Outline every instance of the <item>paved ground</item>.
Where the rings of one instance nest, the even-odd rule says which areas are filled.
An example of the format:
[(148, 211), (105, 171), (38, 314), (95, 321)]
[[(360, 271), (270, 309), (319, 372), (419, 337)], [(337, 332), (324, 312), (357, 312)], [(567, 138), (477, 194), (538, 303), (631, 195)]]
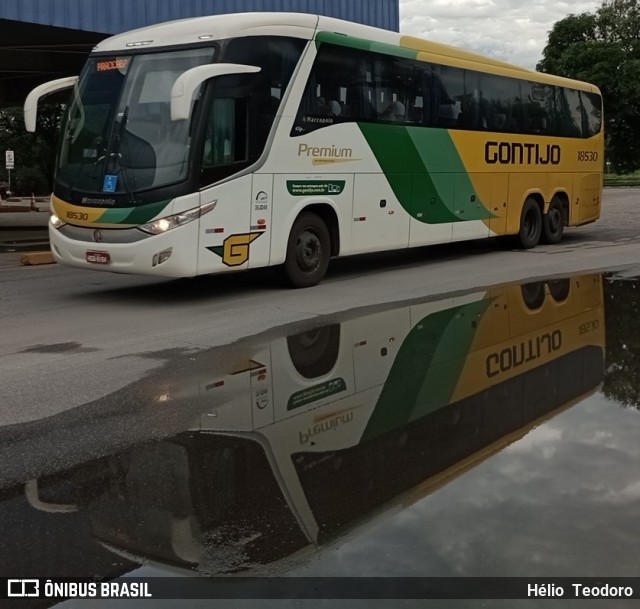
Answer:
[(570, 231), (559, 246), (542, 246), (530, 251), (506, 251), (490, 240), (352, 258), (334, 262), (324, 283), (312, 289), (293, 291), (279, 287), (270, 271), (174, 281), (82, 271), (56, 265), (32, 268), (19, 266), (19, 254), (0, 254), (0, 426), (31, 421), (79, 407), (130, 384), (180, 354), (228, 343), (291, 322), (313, 323), (314, 318), (350, 309), (479, 288), (497, 283), (602, 269), (635, 267), (640, 276), (640, 189), (607, 190), (602, 218), (598, 223)]

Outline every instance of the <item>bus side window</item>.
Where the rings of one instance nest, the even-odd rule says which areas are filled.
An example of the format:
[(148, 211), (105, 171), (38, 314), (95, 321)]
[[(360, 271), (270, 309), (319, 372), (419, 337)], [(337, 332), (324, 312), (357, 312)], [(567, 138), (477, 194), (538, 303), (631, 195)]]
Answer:
[(464, 79), (464, 70), (457, 68), (443, 65), (438, 67), (439, 78), (442, 89), (439, 104), (437, 126), (443, 128), (452, 129), (457, 127), (459, 123), (463, 120), (461, 116), (462, 110), (462, 100), (465, 94)]
[(433, 81), (433, 65), (427, 62), (322, 43), (314, 63), (301, 101), (291, 135), (296, 136), (338, 123), (354, 121), (390, 123), (405, 125), (430, 126), (433, 121), (434, 108), (437, 103), (433, 100), (434, 88), (426, 91), (427, 83)]
[(407, 112), (407, 118), (409, 123), (413, 123), (421, 125), (424, 125), (426, 121), (425, 116), (425, 110), (424, 95), (416, 95), (413, 99)]
[[(521, 133), (525, 132), (526, 124), (527, 121), (525, 109), (525, 105), (520, 94), (519, 85), (516, 81), (516, 86), (518, 86), (518, 93), (513, 101), (512, 110), (512, 131), (516, 133)], [(547, 129), (546, 120), (542, 124), (541, 133), (545, 133)]]
[(251, 125), (249, 156), (255, 161), (263, 152), (282, 99), (303, 51), (305, 41), (297, 39), (277, 36), (249, 36), (231, 40), (222, 51), (222, 61), (259, 67), (260, 71), (255, 75), (247, 95), (250, 105)]
[(426, 127), (435, 127), (439, 125), (440, 107), (444, 93), (444, 89), (441, 82), (435, 66), (425, 62), (423, 67), (421, 87), (423, 98), (422, 125)]
[(602, 101), (599, 95), (595, 93), (580, 92), (583, 116), (583, 137), (591, 137), (600, 132), (602, 120)]
[(231, 98), (213, 99), (213, 105), (209, 123), (206, 130), (207, 136), (205, 143), (203, 159), (203, 167), (219, 166), (246, 159), (246, 139), (242, 137), (244, 129), (237, 129), (238, 123), (236, 115), (241, 113), (240, 100)]
[(557, 98), (556, 106), (562, 127), (562, 131), (561, 135), (572, 137), (582, 137), (582, 113), (579, 92), (573, 89), (561, 88), (557, 87)]
[(520, 88), (523, 100), (521, 104), (523, 118), (522, 127), (522, 132), (530, 134), (538, 135), (542, 134), (546, 135), (557, 134), (557, 123), (555, 113), (555, 87), (545, 84), (526, 81), (521, 81)]
[(273, 124), (279, 110), (281, 100), (302, 52), (305, 43), (301, 40), (279, 37), (258, 36), (233, 39), (222, 49), (222, 61), (258, 66), (261, 70), (254, 74), (229, 75), (217, 78), (210, 84), (207, 96), (208, 111), (203, 121), (204, 139), (202, 150), (202, 168), (200, 180), (201, 186), (209, 185), (246, 168), (258, 160), (263, 153)]
[(204, 186), (225, 178), (248, 166), (251, 162), (249, 153), (248, 132), (249, 121), (248, 112), (248, 101), (246, 97), (223, 96), (225, 91), (221, 91), (222, 95), (214, 97), (211, 101), (210, 109), (203, 126), (205, 135), (202, 158), (201, 185)]
[(367, 55), (363, 52), (323, 43), (319, 50), (307, 82), (291, 135), (300, 135), (341, 122), (356, 120), (360, 119), (360, 110), (362, 102), (362, 96), (366, 95), (367, 81), (367, 74), (371, 72)]
[(457, 125), (459, 115), (461, 111), (458, 103), (451, 99), (444, 99), (443, 103), (439, 103), (436, 126), (439, 127), (448, 129), (453, 128)]
[[(421, 109), (423, 107), (422, 92), (423, 73), (427, 64), (420, 64), (416, 61), (379, 54), (375, 54), (373, 63), (374, 69), (374, 80), (375, 98), (377, 102), (377, 120), (385, 122), (391, 122), (403, 124), (422, 124), (423, 120)], [(418, 112), (414, 111), (418, 107)]]
[(522, 131), (522, 108), (520, 88), (518, 81), (492, 75), (482, 74), (480, 80), (481, 93), (483, 101), (483, 112), (487, 122), (487, 129), (494, 131), (518, 133)]
[(377, 122), (388, 122), (421, 125), (425, 124), (423, 83), (429, 64), (403, 58), (323, 44), (320, 48), (306, 87), (291, 136), (299, 135), (340, 122), (356, 121)]
[(468, 70), (464, 70), (464, 93), (461, 98), (461, 112), (456, 125), (458, 129), (475, 130), (485, 129), (486, 125), (481, 122), (480, 110), (482, 93), (480, 89), (479, 73)]

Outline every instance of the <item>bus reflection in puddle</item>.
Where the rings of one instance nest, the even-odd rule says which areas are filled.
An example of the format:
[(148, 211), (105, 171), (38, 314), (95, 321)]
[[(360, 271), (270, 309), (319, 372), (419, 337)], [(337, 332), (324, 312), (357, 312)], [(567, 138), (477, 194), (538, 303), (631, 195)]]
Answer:
[(32, 507), (43, 512), (74, 513), (89, 523), (92, 537), (108, 550), (134, 563), (152, 563), (212, 574), (264, 571), (267, 565), (294, 563), (328, 542), (359, 531), (363, 523), (408, 506), (515, 441), (532, 428), (599, 388), (604, 372), (604, 311), (601, 276), (594, 274), (560, 280), (504, 286), (435, 302), (411, 303), (275, 339), (233, 363), (233, 369), (220, 376), (203, 374), (162, 397), (175, 402), (205, 397), (210, 404), (222, 404), (202, 414), (185, 431), (166, 440), (149, 442), (26, 484), (26, 496)]

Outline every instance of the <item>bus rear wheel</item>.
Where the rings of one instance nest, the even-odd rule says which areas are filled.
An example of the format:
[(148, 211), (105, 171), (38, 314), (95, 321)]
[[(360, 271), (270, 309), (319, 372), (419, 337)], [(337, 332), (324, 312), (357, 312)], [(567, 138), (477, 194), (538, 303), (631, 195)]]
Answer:
[(557, 280), (552, 280), (548, 281), (548, 285), (549, 291), (552, 297), (555, 301), (559, 303), (564, 302), (568, 298), (570, 291), (570, 279), (559, 279)]
[(517, 238), (519, 245), (524, 249), (530, 249), (536, 246), (540, 240), (542, 229), (542, 216), (539, 205), (534, 198), (530, 197), (526, 199), (522, 209), (520, 224), (520, 229)]
[(548, 212), (545, 215), (543, 221), (543, 232), (542, 237), (544, 242), (550, 244), (558, 243), (562, 238), (565, 225), (565, 218), (564, 211), (561, 200), (557, 197), (553, 197), (549, 206)]
[(542, 282), (532, 282), (532, 283), (521, 284), (521, 294), (526, 307), (530, 310), (535, 310), (540, 308), (543, 304), (546, 297), (544, 283)]
[(322, 219), (314, 213), (307, 212), (300, 215), (295, 221), (290, 234), (287, 246), (286, 257), (283, 269), (286, 281), (291, 286), (297, 288), (311, 287), (319, 283), (326, 273), (330, 256), (330, 237), (328, 228)]

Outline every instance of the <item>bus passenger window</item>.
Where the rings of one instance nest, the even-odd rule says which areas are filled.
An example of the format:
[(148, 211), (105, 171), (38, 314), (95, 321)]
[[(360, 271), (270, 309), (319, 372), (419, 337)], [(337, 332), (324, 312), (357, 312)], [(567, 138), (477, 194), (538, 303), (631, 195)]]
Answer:
[(528, 82), (521, 82), (521, 89), (523, 101), (522, 106), (522, 110), (524, 118), (522, 132), (536, 135), (541, 134), (549, 135), (552, 134), (557, 134), (557, 123), (554, 110), (555, 104), (555, 87), (540, 83)]
[(600, 132), (602, 119), (602, 101), (599, 95), (595, 93), (580, 92), (582, 106), (583, 118), (583, 137), (591, 137)]
[(398, 101), (394, 101), (389, 104), (381, 114), (381, 119), (398, 122), (405, 122), (405, 117), (406, 113), (405, 106), (402, 102)]
[(423, 95), (419, 95), (414, 98), (407, 111), (407, 122), (415, 124), (425, 124), (425, 107)]
[(582, 114), (580, 98), (580, 93), (572, 89), (564, 89), (557, 87), (557, 108), (562, 126), (562, 135), (572, 137), (582, 137)]
[(440, 96), (438, 114), (437, 126), (443, 128), (455, 128), (458, 124), (462, 110), (462, 100), (465, 92), (464, 87), (464, 70), (448, 66), (438, 66), (437, 70), (439, 79), (440, 89)]
[(480, 74), (481, 95), (482, 99), (480, 108), (488, 129), (498, 131), (516, 133), (521, 132), (523, 119), (520, 86), (517, 80), (492, 75)]
[(457, 103), (453, 100), (443, 100), (443, 103), (439, 103), (436, 126), (443, 128), (452, 128), (456, 126), (460, 112), (459, 102)]
[(292, 132), (293, 137), (341, 122), (359, 119), (358, 107), (363, 97), (367, 95), (367, 72), (370, 72), (368, 57), (363, 52), (349, 50), (324, 43), (320, 48), (307, 83)]
[(326, 100), (324, 96), (319, 96), (317, 102), (317, 110), (318, 114), (325, 116), (336, 117), (342, 115), (342, 107), (339, 101), (332, 99)]

